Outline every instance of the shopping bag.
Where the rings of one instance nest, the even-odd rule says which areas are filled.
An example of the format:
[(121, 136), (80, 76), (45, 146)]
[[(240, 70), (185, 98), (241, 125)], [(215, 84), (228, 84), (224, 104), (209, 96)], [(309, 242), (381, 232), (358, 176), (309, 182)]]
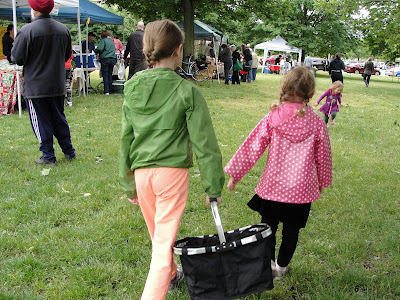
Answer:
[(99, 59), (94, 58), (93, 61), (95, 68), (100, 69), (101, 69), (101, 64)]
[(243, 67), (240, 61), (238, 60), (237, 60), (234, 65), (233, 67), (233, 71), (239, 71), (243, 69)]
[(118, 78), (121, 80), (125, 79), (125, 67), (123, 63), (119, 63), (118, 70)]

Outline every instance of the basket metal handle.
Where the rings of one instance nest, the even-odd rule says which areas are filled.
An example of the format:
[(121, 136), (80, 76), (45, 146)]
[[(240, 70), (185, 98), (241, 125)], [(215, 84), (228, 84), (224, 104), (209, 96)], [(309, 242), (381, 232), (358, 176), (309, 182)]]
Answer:
[(224, 232), (221, 221), (220, 216), (218, 211), (217, 200), (216, 198), (210, 198), (210, 203), (214, 220), (216, 225), (219, 238), (220, 244), (225, 244), (226, 242)]

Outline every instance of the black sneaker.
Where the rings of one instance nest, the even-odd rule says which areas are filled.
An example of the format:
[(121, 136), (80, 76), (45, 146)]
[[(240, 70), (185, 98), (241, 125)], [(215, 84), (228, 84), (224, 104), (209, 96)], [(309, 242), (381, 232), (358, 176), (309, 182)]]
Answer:
[(76, 154), (72, 154), (74, 155), (65, 155), (65, 160), (67, 161), (71, 161), (75, 159), (76, 158)]
[(184, 275), (183, 270), (181, 265), (178, 265), (177, 268), (176, 275), (174, 279), (172, 279), (168, 290), (168, 293), (170, 293), (183, 281), (184, 277)]
[(41, 165), (56, 166), (57, 166), (57, 162), (55, 161), (53, 162), (49, 160), (43, 158), (43, 156), (41, 157), (40, 158), (35, 160), (35, 163)]

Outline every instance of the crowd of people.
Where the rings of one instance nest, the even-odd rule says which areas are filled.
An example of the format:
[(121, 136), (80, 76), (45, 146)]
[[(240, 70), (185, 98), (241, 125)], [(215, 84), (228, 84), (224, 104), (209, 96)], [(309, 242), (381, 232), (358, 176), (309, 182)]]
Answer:
[[(252, 83), (251, 82), (256, 80), (256, 77), (258, 65), (258, 58), (255, 52), (251, 48), (250, 44), (241, 44), (240, 53), (234, 44), (229, 46), (226, 44), (222, 44), (221, 46), (222, 52), (221, 50), (218, 56), (218, 60), (224, 64), (224, 74), (225, 84), (229, 86), (229, 81), (232, 81), (232, 84), (239, 84), (242, 82)], [(232, 69), (232, 75), (230, 78), (230, 72)]]
[(88, 32), (88, 39), (82, 42), (82, 51), (85, 53), (95, 53), (99, 56), (99, 60), (101, 65), (101, 72), (103, 77), (104, 89), (104, 94), (109, 96), (112, 92), (113, 70), (117, 61), (116, 56), (120, 58), (120, 63), (124, 64), (125, 68), (129, 66), (129, 72), (128, 79), (130, 79), (134, 74), (147, 68), (143, 51), (143, 45), (144, 23), (140, 20), (137, 25), (137, 30), (131, 33), (125, 48), (119, 39), (114, 37), (111, 33), (104, 31), (101, 34), (101, 39), (97, 47), (95, 44), (96, 35), (92, 32)]

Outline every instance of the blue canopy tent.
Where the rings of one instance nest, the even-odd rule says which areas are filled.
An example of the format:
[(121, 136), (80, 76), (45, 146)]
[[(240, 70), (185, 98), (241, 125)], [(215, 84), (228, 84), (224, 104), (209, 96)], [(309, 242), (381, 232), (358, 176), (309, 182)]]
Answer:
[[(51, 14), (53, 18), (62, 23), (78, 24), (79, 45), (81, 46), (81, 40), (80, 24), (83, 20), (86, 24), (86, 42), (88, 39), (88, 25), (90, 21), (93, 24), (106, 24), (123, 25), (124, 23), (123, 17), (114, 14), (93, 3), (88, 0), (58, 0)], [(16, 21), (27, 23), (31, 20), (30, 8), (27, 0), (13, 0), (11, 4), (9, 0), (0, 0), (0, 19), (5, 19), (14, 20), (15, 24), (14, 26), (16, 29)], [(56, 5), (58, 1), (61, 5)], [(82, 60), (80, 64), (84, 64)], [(86, 63), (88, 60), (86, 57)]]
[[(87, 22), (90, 16), (90, 22), (94, 24), (108, 24), (123, 25), (124, 23), (123, 17), (114, 14), (93, 3), (88, 0), (79, 0), (79, 6), (80, 20)], [(52, 14), (52, 17), (62, 23), (77, 24), (77, 9), (74, 7), (59, 7), (57, 15)], [(26, 23), (30, 21), (30, 8), (24, 8), (16, 7), (16, 16), (18, 21)], [(0, 19), (6, 19), (13, 20), (13, 8), (5, 8), (1, 7), (0, 10)]]
[[(0, 18), (6, 19), (8, 18), (13, 21), (15, 36), (17, 33), (17, 9), (22, 8), (29, 8), (30, 11), (28, 0), (0, 0), (0, 9), (7, 9), (6, 14), (7, 13), (6, 17), (0, 15)], [(74, 7), (77, 11), (79, 15), (79, 0), (58, 0), (56, 10), (60, 7)], [(21, 94), (20, 89), (21, 91), (19, 76), (19, 69), (15, 66), (16, 75), (17, 79), (17, 89), (18, 99), (19, 115), (21, 118)], [(80, 37), (80, 25), (79, 27), (79, 39)], [(80, 20), (78, 19), (77, 23), (79, 24)]]

